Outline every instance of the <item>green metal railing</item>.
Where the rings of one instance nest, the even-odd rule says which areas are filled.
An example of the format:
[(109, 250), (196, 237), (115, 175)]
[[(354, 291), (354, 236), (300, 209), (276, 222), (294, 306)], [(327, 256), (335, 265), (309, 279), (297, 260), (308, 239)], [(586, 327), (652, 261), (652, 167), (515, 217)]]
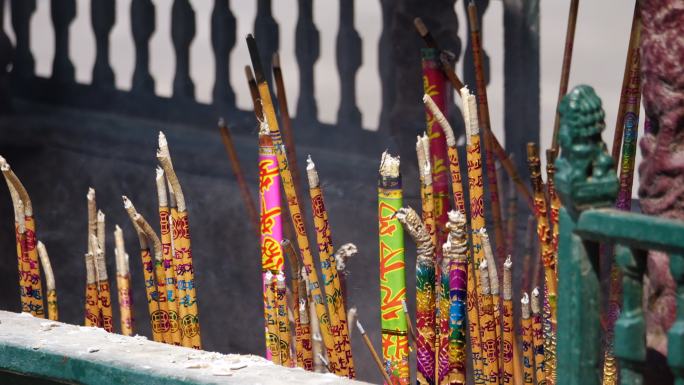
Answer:
[(558, 303), (557, 377), (559, 385), (593, 385), (602, 383), (601, 359), (603, 352), (600, 319), (599, 251), (601, 243), (614, 246), (614, 256), (622, 274), (623, 299), (620, 316), (615, 325), (614, 353), (619, 361), (621, 384), (643, 384), (646, 356), (646, 329), (643, 306), (643, 279), (647, 269), (647, 250), (666, 251), (670, 257), (670, 270), (677, 284), (677, 319), (668, 334), (668, 362), (678, 384), (684, 384), (684, 222), (625, 212), (606, 208), (613, 206), (618, 191), (618, 182), (610, 157), (600, 137), (604, 124), (600, 100), (589, 86), (580, 86), (567, 95), (561, 104), (561, 154), (556, 163), (558, 171), (555, 181), (564, 206), (560, 213), (560, 233), (558, 263), (559, 290)]

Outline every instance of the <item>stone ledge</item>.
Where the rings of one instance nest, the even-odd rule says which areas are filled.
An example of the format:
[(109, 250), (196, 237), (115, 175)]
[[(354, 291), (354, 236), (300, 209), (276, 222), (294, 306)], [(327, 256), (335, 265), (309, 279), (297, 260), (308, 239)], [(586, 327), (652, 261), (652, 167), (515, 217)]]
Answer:
[(19, 314), (0, 310), (0, 380), (4, 371), (24, 374), (29, 376), (48, 378), (55, 381), (88, 385), (127, 384), (166, 385), (203, 384), (364, 384), (329, 374), (310, 373), (298, 368), (287, 368), (275, 365), (261, 357), (249, 355), (225, 354), (200, 351), (153, 342), (141, 336), (129, 337), (105, 332), (101, 329), (72, 325), (35, 318), (25, 313)]

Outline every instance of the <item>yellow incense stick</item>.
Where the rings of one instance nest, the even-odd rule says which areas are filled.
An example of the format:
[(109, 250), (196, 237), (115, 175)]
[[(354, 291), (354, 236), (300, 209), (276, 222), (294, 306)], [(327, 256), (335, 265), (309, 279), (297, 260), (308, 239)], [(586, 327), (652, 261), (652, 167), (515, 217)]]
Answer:
[(176, 285), (180, 293), (185, 295), (178, 297), (184, 346), (189, 341), (190, 346), (195, 349), (201, 349), (201, 338), (193, 261), (188, 215), (184, 195), (172, 164), (171, 157), (165, 135), (160, 131), (159, 136), (159, 148), (157, 152), (157, 158), (166, 175), (168, 181), (175, 196), (177, 206), (176, 210), (171, 209), (173, 246), (175, 252), (174, 263), (181, 263), (176, 266), (177, 281)]
[(333, 364), (338, 361), (335, 352), (334, 342), (330, 329), (329, 319), (326, 313), (325, 300), (322, 294), (317, 273), (312, 256), (299, 202), (299, 198), (294, 186), (293, 177), (289, 165), (270, 92), (261, 64), (256, 42), (252, 35), (248, 35), (247, 42), (262, 105), (264, 118), (270, 130), (278, 161), (282, 181), (288, 204), (290, 217), (297, 232), (297, 242), (309, 282), (311, 295), (315, 305), (317, 318), (321, 326), (322, 337), (334, 373), (341, 373), (341, 369)]
[(335, 345), (340, 347), (336, 351), (339, 367), (343, 375), (354, 378), (355, 374), (344, 303), (335, 259), (332, 250), (332, 240), (330, 236), (330, 226), (318, 175), (315, 165), (309, 155), (306, 168), (317, 242), (319, 250), (319, 256), (324, 282), (324, 286), (328, 312), (330, 316), (330, 323)]
[(271, 354), (271, 361), (278, 365), (282, 365), (281, 345), (278, 321), (278, 306), (277, 299), (276, 276), (269, 271), (265, 272), (267, 287), (266, 297), (267, 307), (267, 334), (266, 338)]
[(124, 206), (130, 218), (139, 240), (140, 246), (140, 253), (143, 269), (143, 275), (145, 284), (146, 296), (150, 318), (153, 340), (157, 342), (163, 342), (163, 334), (164, 324), (155, 321), (155, 316), (159, 314), (159, 304), (156, 299), (157, 297), (157, 289), (156, 280), (154, 274), (154, 264), (149, 247), (149, 243), (145, 234), (136, 221), (137, 212), (131, 201), (126, 196), (122, 196)]
[[(106, 331), (113, 332), (113, 315), (111, 305), (111, 293), (106, 266), (105, 251), (105, 216), (103, 212), (98, 210), (97, 215), (97, 236), (94, 238), (96, 243), (92, 245), (95, 257), (95, 269), (97, 281), (98, 293), (98, 308), (99, 308), (102, 326)], [(93, 238), (91, 234), (91, 243), (93, 242)]]
[(545, 357), (545, 349), (543, 328), (542, 324), (543, 322), (540, 305), (540, 296), (539, 289), (535, 287), (532, 293), (531, 306), (533, 318), (532, 323), (532, 332), (534, 351), (534, 362), (535, 376), (537, 384), (546, 384), (546, 372), (545, 368), (546, 364)]
[(530, 316), (530, 300), (528, 294), (524, 292), (521, 302), (521, 331), (522, 341), (523, 363), (523, 384), (534, 384), (535, 378), (533, 329), (532, 320)]
[(481, 238), (488, 269), (488, 274), (490, 286), (490, 291), (492, 299), (492, 307), (495, 330), (496, 342), (496, 346), (499, 353), (499, 368), (502, 369), (503, 365), (501, 345), (502, 340), (501, 319), (501, 315), (499, 281), (495, 258), (491, 245), (488, 233), (485, 227), (479, 230)]
[(129, 257), (125, 250), (123, 232), (119, 226), (115, 225), (114, 237), (115, 241), (115, 254), (116, 268), (117, 290), (120, 314), (120, 318), (121, 334), (129, 336), (134, 335), (134, 324), (130, 278), (130, 274)]
[(503, 266), (503, 306), (502, 345), (501, 353), (503, 369), (502, 372), (502, 382), (506, 384), (514, 382), (514, 374), (515, 370), (514, 361), (514, 357), (517, 346), (515, 345), (512, 292), (512, 262), (509, 254)]
[(494, 316), (487, 260), (484, 258), (479, 266), (480, 288), (481, 297), (480, 308), (480, 320), (483, 331), (482, 345), (481, 349), (485, 360), (484, 365), (485, 382), (499, 384), (499, 359), (498, 355), (496, 330), (494, 324), (495, 323)]
[(97, 282), (95, 270), (95, 257), (92, 252), (85, 253), (86, 275), (86, 284), (85, 307), (85, 326), (96, 327), (101, 327), (101, 320), (98, 305), (98, 295)]
[(45, 277), (47, 297), (47, 302), (48, 318), (55, 321), (59, 321), (58, 307), (57, 294), (55, 284), (55, 280), (49, 256), (44, 244), (39, 240), (37, 244), (37, 249), (41, 264)]
[(293, 367), (293, 362), (290, 352), (291, 342), (290, 328), (288, 316), (288, 307), (287, 307), (285, 275), (282, 272), (276, 275), (276, 279), (277, 327), (280, 346), (280, 357), (282, 365), (288, 367)]

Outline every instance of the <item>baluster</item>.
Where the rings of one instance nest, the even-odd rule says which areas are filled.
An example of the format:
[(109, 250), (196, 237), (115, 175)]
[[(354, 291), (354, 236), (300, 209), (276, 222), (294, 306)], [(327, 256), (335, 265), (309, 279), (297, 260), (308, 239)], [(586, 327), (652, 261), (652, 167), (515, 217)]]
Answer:
[(52, 0), (51, 5), (51, 16), (55, 33), (55, 50), (52, 71), (52, 79), (65, 83), (74, 82), (74, 67), (69, 56), (69, 27), (75, 18), (76, 14), (76, 7), (75, 0)]
[(382, 103), (379, 127), (380, 130), (389, 130), (390, 122), (391, 111), (395, 103), (395, 66), (392, 59), (392, 36), (391, 32), (393, 19), (396, 8), (394, 0), (380, 0), (382, 11), (382, 31), (379, 41), (378, 54), (378, 68), (381, 80), (382, 98)]
[(337, 122), (339, 126), (361, 127), (361, 113), (356, 103), (356, 74), (362, 63), (361, 39), (354, 26), (354, 0), (340, 0), (340, 26), (337, 40), (336, 55), (338, 70), (340, 75), (341, 93), (341, 97), (340, 106), (338, 111)]
[(299, 17), (296, 28), (296, 55), (299, 68), (300, 80), (300, 89), (297, 107), (297, 119), (306, 122), (314, 122), (317, 118), (317, 109), (314, 92), (314, 65), (319, 56), (319, 33), (313, 22), (313, 15), (312, 0), (298, 0)]
[(236, 42), (236, 20), (230, 9), (228, 0), (216, 0), (212, 14), (212, 42), (215, 58), (215, 81), (213, 93), (214, 104), (228, 105), (232, 109), (235, 105), (235, 95), (229, 83), (229, 55)]
[(34, 74), (35, 64), (33, 56), (30, 49), (30, 20), (36, 8), (35, 0), (11, 0), (11, 20), (16, 39), (14, 64), (12, 72), (20, 77), (32, 77)]
[(196, 33), (195, 14), (189, 0), (175, 0), (172, 7), (172, 37), (176, 58), (176, 68), (173, 86), (173, 97), (194, 99), (194, 85), (189, 72), (190, 62), (189, 47)]
[(91, 0), (91, 20), (96, 41), (96, 57), (92, 77), (92, 84), (96, 86), (105, 87), (114, 87), (114, 74), (110, 64), (109, 47), (109, 36), (115, 23), (115, 0)]
[(135, 66), (132, 83), (132, 92), (141, 93), (153, 94), (155, 85), (149, 69), (149, 42), (156, 26), (155, 7), (151, 0), (135, 0), (131, 2), (130, 14), (131, 16), (131, 26), (135, 47)]
[[(472, 47), (472, 43), (470, 37), (470, 33), (468, 33), (468, 37), (467, 48), (464, 54), (463, 78), (464, 84), (475, 85), (475, 73), (473, 64)], [(484, 36), (483, 38), (484, 30), (482, 20), (483, 16), (489, 5), (489, 0), (475, 0), (475, 4), (477, 5), (477, 17), (480, 30), (480, 42), (484, 41)], [(484, 45), (482, 48), (484, 72), (485, 72), (485, 79), (488, 85), (490, 77), (490, 72), (489, 57), (486, 52)], [(463, 1), (465, 11), (467, 16), (467, 12), (469, 1)], [(467, 17), (468, 23), (468, 31), (470, 31), (470, 23)]]
[[(272, 14), (271, 0), (258, 0), (257, 5), (257, 11), (254, 28), (255, 38), (259, 47), (262, 65), (268, 66), (272, 61), (273, 54), (279, 50), (279, 27)], [(270, 80), (273, 73), (266, 67), (264, 75)]]
[(643, 278), (646, 268), (647, 258), (645, 252), (631, 249), (617, 244), (616, 249), (616, 261), (620, 267), (622, 274), (623, 303), (620, 316), (615, 325), (615, 356), (619, 359), (621, 384), (626, 385), (630, 384), (639, 385), (643, 384), (643, 372), (646, 355), (646, 345), (645, 322), (642, 305), (643, 297)]
[(671, 273), (677, 285), (676, 294), (677, 319), (668, 332), (668, 360), (671, 370), (675, 377), (675, 384), (684, 384), (684, 255), (671, 253), (669, 256)]

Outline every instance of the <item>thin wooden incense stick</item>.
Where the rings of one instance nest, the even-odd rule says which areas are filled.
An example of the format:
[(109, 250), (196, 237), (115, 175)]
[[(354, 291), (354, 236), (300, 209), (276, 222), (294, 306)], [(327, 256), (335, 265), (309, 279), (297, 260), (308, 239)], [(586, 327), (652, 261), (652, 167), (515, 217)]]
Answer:
[(134, 323), (133, 310), (132, 295), (130, 279), (130, 273), (129, 256), (125, 250), (123, 232), (119, 226), (115, 225), (114, 236), (115, 244), (116, 277), (117, 283), (117, 291), (120, 314), (120, 320), (121, 334), (129, 336), (134, 336)]
[[(301, 266), (301, 279), (304, 283), (304, 287), (306, 292), (306, 311), (308, 314), (308, 319), (310, 323), (313, 358), (314, 371), (319, 373), (324, 372), (323, 362), (319, 359), (325, 349), (323, 345), (323, 340), (321, 333), (320, 324), (316, 312), (316, 304), (313, 303), (311, 293), (311, 288), (306, 271), (306, 266)], [(305, 310), (300, 308), (302, 313)]]
[(256, 233), (259, 234), (259, 219), (256, 206), (253, 199), (243, 173), (232, 138), (230, 131), (224, 119), (220, 118), (218, 122), (218, 125), (222, 141), (229, 158), (231, 168), (235, 177), (248, 215)]
[[(278, 171), (278, 164), (272, 142), (267, 126), (262, 119), (260, 126), (258, 141), (259, 145), (258, 165), (259, 177), (260, 227), (259, 226), (260, 239), (261, 261), (264, 298), (268, 298), (267, 290), (270, 290), (266, 276), (276, 276), (282, 272), (284, 267), (284, 256), (280, 244), (283, 240), (281, 215), (282, 211), (281, 204), (280, 178)], [(269, 315), (272, 311), (270, 303), (264, 303), (264, 314), (267, 323), (265, 327), (269, 328)], [(271, 350), (271, 341), (267, 341), (266, 358), (273, 360), (274, 351)], [(274, 300), (278, 301), (277, 293)], [(280, 353), (280, 348), (276, 351)]]
[[(569, 81), (570, 70), (572, 59), (572, 53), (574, 45), (575, 32), (578, 12), (579, 0), (571, 0), (568, 17), (568, 20), (563, 58), (560, 81), (557, 105), (560, 105), (561, 100), (566, 95)], [(558, 149), (558, 135), (560, 124), (560, 115), (556, 110), (552, 141), (552, 149)]]
[[(417, 31), (428, 47), (437, 50), (441, 55), (443, 51), (440, 48), (437, 42), (424, 23), (421, 18), (417, 17), (414, 20), (414, 25)], [(459, 90), (465, 86), (453, 70), (452, 66), (448, 61), (440, 60), (443, 73), (448, 78), (454, 89)]]
[(281, 68), (279, 54), (275, 52), (272, 59), (272, 65), (273, 77), (276, 87), (276, 96), (280, 118), (282, 134), (284, 141), (285, 149), (296, 188), (298, 192), (298, 196), (302, 195), (301, 190), (302, 182), (299, 171), (296, 154), (293, 129), (288, 106), (282, 70)]
[(28, 192), (5, 159), (0, 156), (0, 168), (8, 185), (14, 202), (15, 218), (20, 218), (23, 228), (20, 234), (20, 246), (17, 250), (21, 250), (20, 257), (22, 267), (19, 272), (20, 280), (20, 288), (23, 297), (22, 310), (29, 313), (38, 318), (45, 318), (45, 310), (43, 302), (43, 294), (39, 259), (36, 247), (37, 241), (35, 220), (34, 220), (32, 203)]
[(144, 233), (149, 242), (153, 244), (153, 256), (154, 274), (152, 284), (156, 285), (156, 295), (154, 299), (158, 304), (159, 310), (152, 315), (152, 318), (158, 331), (162, 334), (162, 339), (164, 343), (173, 344), (174, 340), (172, 336), (170, 320), (168, 313), (168, 304), (166, 296), (165, 275), (163, 265), (163, 247), (161, 241), (148, 222), (138, 212), (134, 216), (134, 221)]
[(450, 326), (451, 334), (449, 340), (449, 361), (453, 366), (448, 380), (448, 384), (466, 384), (466, 331), (467, 285), (467, 258), (469, 250), (465, 215), (459, 211), (452, 210), (449, 214), (449, 220), (447, 227), (449, 234), (446, 242), (443, 247), (444, 258), (450, 258), (449, 270), (450, 304)]
[(281, 272), (275, 276), (276, 284), (277, 323), (278, 339), (280, 343), (279, 349), (280, 355), (280, 360), (283, 366), (292, 367), (293, 363), (291, 355), (291, 346), (290, 323), (288, 317), (288, 311), (286, 295), (285, 273)]
[(95, 251), (95, 268), (97, 280), (98, 296), (98, 306), (102, 322), (102, 327), (109, 332), (113, 332), (113, 312), (111, 306), (111, 291), (106, 267), (105, 244), (105, 216), (103, 212), (98, 210), (97, 215), (97, 248)]
[(557, 288), (556, 265), (555, 253), (553, 249), (551, 230), (547, 214), (547, 203), (543, 188), (540, 167), (539, 152), (535, 143), (529, 142), (527, 148), (527, 155), (535, 203), (535, 216), (537, 220), (537, 234), (540, 246), (542, 262), (544, 266), (544, 288), (545, 292), (544, 301), (544, 336), (545, 368), (547, 381), (553, 382), (555, 370), (555, 345)]
[(386, 371), (381, 360), (380, 359), (364, 329), (361, 324), (359, 320), (357, 320), (356, 323), (357, 328), (363, 339), (372, 357), (383, 377), (385, 384), (394, 384), (391, 378)]
[(157, 158), (165, 173), (167, 179), (176, 198), (177, 210), (171, 210), (172, 224), (172, 235), (175, 253), (174, 258), (175, 263), (181, 263), (176, 267), (177, 279), (177, 287), (180, 293), (185, 290), (184, 296), (179, 298), (179, 307), (181, 318), (181, 326), (184, 340), (188, 339), (192, 348), (201, 350), (201, 336), (198, 311), (198, 304), (196, 292), (196, 283), (194, 277), (193, 254), (192, 256), (189, 222), (185, 199), (178, 179), (172, 164), (169, 148), (164, 134), (159, 132), (159, 148), (157, 152)]
[(503, 310), (502, 314), (503, 318), (502, 327), (502, 345), (501, 354), (503, 367), (501, 381), (506, 384), (510, 383), (514, 383), (514, 374), (515, 370), (514, 361), (514, 353), (517, 348), (514, 336), (514, 320), (512, 294), (513, 290), (512, 283), (512, 268), (513, 266), (510, 255), (509, 255), (503, 265)]
[(45, 246), (40, 240), (36, 245), (41, 264), (45, 277), (47, 298), (46, 299), (47, 305), (48, 319), (55, 321), (59, 321), (58, 302), (54, 275), (49, 257)]
[(473, 233), (471, 246), (472, 258), (468, 262), (467, 282), (468, 300), (468, 319), (472, 364), (474, 369), (473, 376), (476, 384), (484, 383), (484, 366), (481, 348), (482, 332), (480, 325), (480, 313), (477, 288), (476, 269), (484, 258), (484, 253), (478, 231), (485, 226), (484, 209), (482, 165), (478, 117), (475, 98), (465, 86), (461, 91), (461, 95), (463, 102), (463, 114), (466, 127), (466, 144), (468, 188), (470, 201), (470, 228)]
[(284, 239), (281, 243), (281, 247), (289, 262), (291, 269), (291, 274), (292, 298), (294, 305), (294, 309), (293, 313), (295, 332), (295, 357), (296, 366), (309, 371), (313, 371), (313, 353), (311, 345), (311, 332), (308, 319), (308, 311), (301, 311), (309, 309), (304, 281), (301, 277), (301, 267), (293, 245), (288, 239)]
[(170, 208), (168, 203), (167, 184), (163, 168), (157, 167), (155, 180), (157, 189), (159, 221), (160, 225), (160, 238), (162, 254), (161, 265), (162, 274), (157, 274), (160, 269), (159, 263), (155, 263), (155, 274), (157, 275), (157, 283), (163, 278), (163, 285), (158, 286), (158, 291), (163, 292), (163, 297), (166, 301), (166, 308), (169, 319), (169, 325), (170, 343), (179, 346), (183, 343), (182, 329), (180, 325), (180, 319), (179, 298), (177, 288), (176, 269), (174, 269), (173, 260), (171, 220)]
[(495, 252), (498, 260), (503, 260), (505, 257), (505, 242), (501, 214), (494, 155), (492, 151), (493, 145), (490, 120), (486, 83), (479, 30), (479, 24), (477, 16), (477, 8), (473, 0), (468, 3), (468, 13), (470, 29), (471, 44), (472, 48), (478, 99), (478, 114), (480, 126), (482, 130), (485, 154), (485, 167), (490, 197), (490, 205), (492, 221), (492, 226), (494, 230)]
[(483, 259), (479, 266), (480, 288), (481, 299), (480, 304), (480, 320), (483, 330), (482, 348), (482, 353), (485, 358), (484, 367), (484, 375), (488, 383), (498, 384), (500, 375), (496, 331), (491, 292), (487, 259)]
[(278, 320), (278, 307), (277, 298), (276, 277), (271, 271), (267, 271), (265, 275), (267, 289), (266, 294), (267, 309), (266, 310), (266, 332), (267, 354), (267, 359), (270, 359), (274, 364), (281, 365), (282, 363), (282, 357), (280, 353), (281, 347)]
[(416, 212), (411, 207), (399, 209), (396, 213), (396, 217), (402, 224), (417, 246), (416, 267), (416, 339), (417, 380), (419, 384), (435, 384), (435, 310), (436, 299), (435, 294), (435, 274), (434, 245), (427, 229)]
[(99, 256), (100, 250), (97, 244), (97, 237), (94, 235), (90, 235), (91, 248), (93, 252), (88, 254), (87, 259), (89, 256), (90, 260), (86, 262), (92, 265), (94, 276), (94, 289), (91, 289), (91, 298), (94, 303), (91, 307), (91, 315), (95, 320), (97, 327), (103, 328), (102, 305), (100, 296), (98, 267), (99, 261)]
[[(487, 260), (488, 274), (490, 286), (490, 292), (492, 299), (492, 307), (495, 330), (496, 343), (499, 353), (503, 352), (500, 350), (502, 339), (501, 320), (500, 291), (498, 273), (496, 266), (496, 261), (492, 249), (488, 233), (485, 227), (480, 230), (480, 235), (482, 242), (482, 246), (484, 250), (485, 258)], [(503, 363), (499, 355), (499, 369), (503, 368)]]
[(320, 261), (324, 284), (324, 290), (327, 301), (327, 309), (331, 319), (331, 326), (336, 346), (341, 347), (338, 352), (340, 369), (350, 378), (355, 378), (355, 371), (348, 331), (345, 306), (341, 295), (342, 291), (335, 259), (332, 250), (332, 238), (330, 234), (330, 225), (318, 174), (316, 167), (310, 156), (308, 156), (306, 169), (313, 216)]
[(98, 299), (97, 280), (95, 270), (95, 257), (92, 252), (88, 252), (85, 254), (86, 276), (85, 312), (85, 318), (84, 325), (91, 327), (101, 327), (101, 320), (98, 305)]
[(409, 380), (407, 323), (401, 308), (401, 301), (406, 299), (405, 268), (404, 239), (403, 228), (395, 215), (403, 204), (403, 195), (400, 168), (400, 159), (384, 152), (382, 156), (379, 169), (378, 190), (379, 257), (380, 285), (380, 300), (383, 358), (389, 374), (395, 384), (408, 384)]
[(127, 212), (138, 237), (140, 246), (140, 254), (143, 270), (144, 285), (146, 292), (146, 297), (150, 319), (152, 337), (155, 342), (163, 342), (163, 325), (156, 322), (154, 316), (159, 313), (159, 304), (157, 300), (157, 288), (155, 276), (154, 262), (149, 247), (149, 243), (145, 234), (136, 221), (137, 212), (131, 201), (126, 196), (122, 196), (124, 207)]
[(539, 289), (535, 287), (532, 293), (531, 303), (532, 317), (532, 337), (534, 349), (534, 362), (535, 376), (537, 384), (546, 384), (547, 379), (545, 365), (546, 367), (545, 341), (543, 329), (543, 320), (540, 307), (540, 294)]
[(533, 338), (533, 329), (532, 320), (530, 316), (530, 300), (528, 294), (524, 292), (521, 302), (521, 329), (523, 361), (523, 384), (534, 384), (535, 378), (534, 347)]
[(310, 250), (306, 229), (304, 225), (302, 211), (300, 207), (298, 194), (295, 188), (292, 174), (284, 147), (270, 92), (261, 64), (258, 49), (252, 35), (248, 35), (247, 41), (264, 115), (264, 121), (268, 125), (276, 152), (280, 174), (282, 179), (291, 220), (297, 232), (297, 242), (311, 290), (311, 295), (316, 308), (316, 315), (322, 329), (322, 337), (333, 370), (336, 374), (341, 373), (340, 368), (335, 367), (336, 355), (328, 317), (326, 313), (325, 299), (322, 295), (317, 272), (315, 268), (313, 257)]

